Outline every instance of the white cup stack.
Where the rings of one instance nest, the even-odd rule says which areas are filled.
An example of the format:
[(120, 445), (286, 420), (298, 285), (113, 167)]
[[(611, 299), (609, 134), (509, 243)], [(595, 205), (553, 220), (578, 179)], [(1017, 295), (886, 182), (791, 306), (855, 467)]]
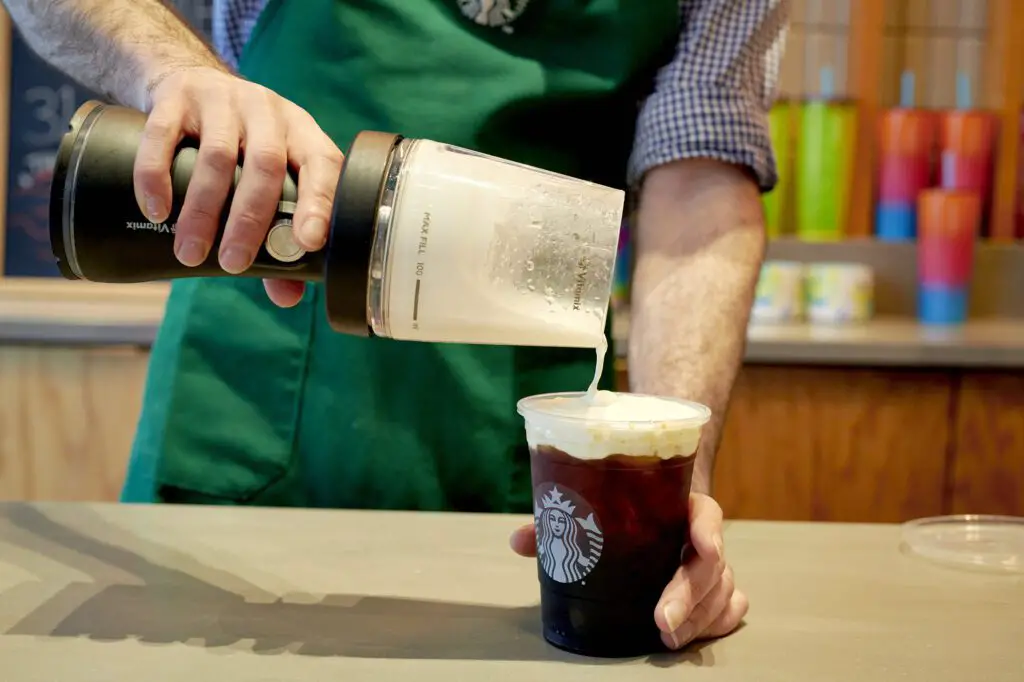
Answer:
[(873, 272), (869, 266), (853, 263), (804, 263), (789, 261), (769, 261), (762, 266), (751, 315), (751, 324), (784, 324), (805, 321), (818, 325), (833, 325), (865, 322), (873, 316), (874, 281)]

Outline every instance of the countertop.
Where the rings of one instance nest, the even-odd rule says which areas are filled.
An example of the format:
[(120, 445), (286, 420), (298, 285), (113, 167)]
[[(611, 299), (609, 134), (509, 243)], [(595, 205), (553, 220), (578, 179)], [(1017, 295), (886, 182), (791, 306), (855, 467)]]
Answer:
[[(907, 318), (879, 318), (862, 325), (825, 327), (802, 324), (749, 327), (746, 359), (747, 363), (930, 367), (1024, 368), (1024, 320), (973, 320), (961, 328), (938, 330), (926, 328)], [(0, 284), (0, 344), (113, 345), (150, 346), (161, 321), (168, 289), (167, 284), (106, 285), (58, 280), (15, 280)], [(622, 308), (613, 317), (613, 336), (618, 354), (623, 356), (629, 332), (629, 311)]]
[(169, 286), (163, 283), (153, 284), (110, 285), (42, 278), (0, 281), (0, 344), (39, 344), (72, 346), (151, 345), (163, 317)]
[(729, 637), (672, 654), (625, 660), (586, 659), (561, 652), (543, 642), (539, 632), (538, 587), (533, 561), (512, 555), (506, 535), (527, 518), (519, 516), (152, 506), (0, 503), (0, 655), (3, 682), (108, 682), (112, 680), (254, 682), (346, 680), (495, 681), (696, 680), (778, 682), (949, 681), (1020, 682), (1024, 677), (1024, 579), (1020, 575), (980, 573), (933, 564), (901, 551), (899, 526), (733, 522), (726, 529), (727, 553), (753, 605), (744, 627)]

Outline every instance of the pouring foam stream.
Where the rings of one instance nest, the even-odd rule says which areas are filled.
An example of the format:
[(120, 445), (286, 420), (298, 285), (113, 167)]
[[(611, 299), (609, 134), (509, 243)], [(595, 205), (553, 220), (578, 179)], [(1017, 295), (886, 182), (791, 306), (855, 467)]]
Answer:
[(608, 348), (607, 338), (602, 334), (599, 341), (595, 347), (596, 355), (596, 365), (594, 375), (585, 395), (585, 401), (592, 404), (597, 394), (598, 385), (602, 376), (605, 358)]

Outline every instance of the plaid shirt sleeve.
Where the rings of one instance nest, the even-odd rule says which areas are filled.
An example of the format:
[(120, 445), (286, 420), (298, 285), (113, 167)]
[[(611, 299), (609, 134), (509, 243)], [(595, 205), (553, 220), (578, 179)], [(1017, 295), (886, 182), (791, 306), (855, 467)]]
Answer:
[(780, 61), (785, 45), (790, 0), (680, 0), (681, 32), (674, 59), (660, 70), (656, 78), (654, 90), (641, 107), (628, 173), (629, 184), (636, 186), (647, 171), (659, 165), (686, 158), (712, 158), (747, 167), (753, 172), (762, 191), (770, 191), (777, 183), (777, 172), (768, 129), (767, 114), (775, 97)]
[(224, 61), (233, 69), (237, 69), (239, 58), (253, 28), (268, 1), (269, 0), (212, 0), (211, 23), (212, 41), (215, 49)]

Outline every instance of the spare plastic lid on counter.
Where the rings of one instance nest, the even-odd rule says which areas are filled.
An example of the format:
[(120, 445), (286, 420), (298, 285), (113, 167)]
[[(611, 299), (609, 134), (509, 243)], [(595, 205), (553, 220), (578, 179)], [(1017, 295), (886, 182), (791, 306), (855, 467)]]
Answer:
[(904, 523), (902, 527), (903, 542), (912, 553), (940, 563), (996, 572), (1024, 573), (1024, 517), (964, 514), (923, 518)]

